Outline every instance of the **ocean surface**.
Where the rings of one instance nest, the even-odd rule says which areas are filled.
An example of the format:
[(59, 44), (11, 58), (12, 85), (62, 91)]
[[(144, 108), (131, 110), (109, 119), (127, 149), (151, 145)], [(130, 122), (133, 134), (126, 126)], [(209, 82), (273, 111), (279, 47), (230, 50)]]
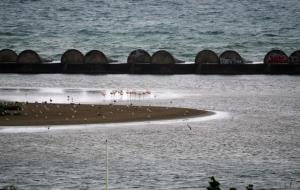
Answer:
[[(254, 184), (254, 189), (300, 189), (300, 78), (296, 76), (270, 76), (258, 75), (224, 76), (212, 75), (208, 76), (186, 75), (182, 76), (120, 75), (32, 75), (0, 74), (0, 100), (38, 102), (51, 100), (61, 103), (81, 103), (108, 104), (116, 100), (118, 104), (153, 105), (183, 107), (210, 110), (217, 113), (212, 117), (150, 122), (127, 123), (123, 124), (55, 126), (42, 126), (35, 128), (24, 128), (0, 127), (0, 187), (13, 184), (22, 189), (105, 189), (105, 140), (108, 139), (109, 170), (109, 189), (206, 189), (210, 176), (215, 176), (221, 182), (223, 190), (233, 186), (242, 189), (248, 184)], [(192, 62), (199, 50), (210, 49), (220, 53), (229, 49), (238, 51), (245, 59), (260, 62), (268, 51), (274, 48), (282, 49), (289, 55), (300, 47), (300, 0), (201, 0), (75, 0), (1, 0), (0, 5), (0, 49), (10, 48), (19, 53), (26, 49), (33, 49), (43, 57), (58, 60), (66, 49), (75, 48), (85, 53), (93, 49), (100, 50), (113, 59), (124, 62), (131, 51), (141, 48), (153, 53), (160, 49), (168, 50), (179, 59)], [(116, 90), (133, 91), (140, 93), (150, 91), (148, 95), (121, 96), (110, 94)]]
[[(300, 189), (300, 78), (296, 76), (270, 76), (258, 75), (224, 76), (212, 75), (208, 76), (190, 75), (178, 76), (96, 75), (32, 75), (0, 74), (0, 100), (35, 101), (49, 101), (51, 97), (53, 102), (107, 104), (116, 100), (118, 104), (152, 105), (184, 107), (216, 111), (216, 116), (205, 118), (181, 119), (170, 121), (128, 123), (122, 124), (54, 126), (42, 126), (35, 128), (17, 127), (0, 127), (0, 187), (11, 183), (22, 189), (105, 189), (105, 140), (108, 139), (109, 181), (109, 189), (170, 189), (174, 190), (191, 189), (206, 189), (210, 176), (215, 176), (220, 181), (222, 190), (234, 186), (241, 190), (248, 184), (254, 184), (254, 189)], [(144, 96), (114, 96), (109, 93), (115, 90), (124, 90), (140, 92), (148, 91), (152, 93)], [(191, 131), (186, 125), (191, 125)]]
[(210, 49), (220, 53), (229, 49), (237, 50), (245, 59), (253, 61), (262, 61), (265, 54), (273, 48), (279, 48), (283, 50), (289, 55), (300, 47), (300, 5), (299, 0), (250, 0), (165, 0), (66, 0), (1, 0), (0, 5), (0, 49), (7, 48), (15, 49), (18, 53), (26, 49), (33, 49), (44, 57), (59, 60), (64, 51), (71, 48), (76, 48), (85, 53), (93, 49), (101, 50), (108, 56), (121, 62), (125, 62), (130, 52), (138, 48), (142, 48), (152, 53), (160, 49), (168, 50), (177, 58), (187, 61), (193, 61), (199, 50)]

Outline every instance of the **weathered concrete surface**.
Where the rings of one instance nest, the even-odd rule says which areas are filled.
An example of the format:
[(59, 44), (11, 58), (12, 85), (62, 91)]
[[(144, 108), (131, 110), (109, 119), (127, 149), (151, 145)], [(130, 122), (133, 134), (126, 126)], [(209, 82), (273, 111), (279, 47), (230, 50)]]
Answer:
[(0, 63), (6, 63), (4, 62), (11, 63), (16, 63), (17, 59), (17, 55), (18, 56), (15, 51), (8, 49), (2, 49), (0, 52)]
[(42, 63), (42, 59), (41, 58), (35, 51), (31, 50), (26, 50), (22, 51), (18, 56), (17, 59), (17, 63), (20, 64), (40, 64)]

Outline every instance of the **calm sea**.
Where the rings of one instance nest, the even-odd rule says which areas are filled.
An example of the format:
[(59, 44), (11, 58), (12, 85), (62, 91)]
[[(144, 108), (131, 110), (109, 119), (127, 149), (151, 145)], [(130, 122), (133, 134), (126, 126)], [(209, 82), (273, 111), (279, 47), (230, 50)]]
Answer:
[[(177, 189), (206, 189), (210, 176), (215, 175), (222, 185), (222, 189), (229, 189), (232, 185), (242, 190), (249, 183), (254, 184), (255, 189), (288, 189), (299, 190), (300, 186), (300, 78), (296, 76), (207, 76), (187, 75), (181, 76), (89, 75), (16, 75), (0, 74), (0, 100), (37, 101), (49, 101), (50, 97), (54, 102), (109, 103), (115, 99), (122, 104), (173, 106), (217, 111), (216, 117), (207, 119), (181, 120), (170, 122), (100, 125), (75, 125), (59, 128), (44, 126), (37, 128), (0, 128), (0, 187), (7, 184), (13, 184), (22, 189), (105, 189), (105, 139), (108, 139), (109, 165), (109, 189)], [(150, 91), (151, 95), (143, 97), (110, 96), (109, 92), (106, 99), (101, 91), (120, 90)], [(188, 129), (187, 124), (191, 126), (192, 130)]]
[[(225, 189), (234, 186), (242, 190), (249, 182), (254, 184), (255, 189), (300, 189), (300, 78), (296, 76), (206, 76), (186, 75), (182, 76), (88, 75), (32, 75), (0, 74), (0, 100), (35, 101), (44, 101), (52, 98), (55, 102), (108, 103), (115, 99), (121, 104), (156, 105), (186, 107), (216, 111), (216, 117), (208, 120), (182, 120), (170, 122), (84, 126), (71, 126), (71, 128), (52, 128), (48, 131), (46, 125), (36, 129), (12, 128), (0, 128), (0, 186), (13, 184), (22, 189), (104, 189), (105, 177), (105, 138), (109, 143), (109, 189), (205, 189), (210, 176), (215, 175)], [(58, 60), (65, 49), (76, 48), (84, 53), (93, 49), (101, 50), (111, 57), (124, 62), (131, 51), (140, 47), (152, 53), (159, 49), (168, 50), (181, 60), (192, 61), (198, 51), (208, 48), (220, 53), (228, 49), (235, 49), (248, 60), (261, 61), (267, 51), (273, 48), (280, 48), (289, 54), (300, 47), (300, 5), (298, 0), (281, 1), (277, 0), (202, 0), (160, 0), (63, 0), (2, 0), (0, 4), (0, 48), (10, 48), (20, 52), (25, 49), (33, 49), (43, 56)], [(152, 91), (150, 97), (103, 97), (102, 91), (121, 90)], [(192, 130), (187, 129), (187, 123), (191, 126)]]
[(19, 52), (25, 49), (35, 49), (39, 54), (59, 61), (61, 55), (66, 49), (76, 48), (85, 53), (90, 50), (95, 49), (101, 50), (109, 56), (120, 61), (125, 61), (129, 53), (133, 50), (139, 48), (147, 49), (151, 54), (159, 49), (168, 50), (177, 57), (186, 61), (193, 61), (196, 54), (200, 50), (208, 48), (220, 53), (228, 49), (236, 50), (246, 59), (254, 61), (262, 61), (265, 54), (272, 48), (279, 48), (289, 54), (299, 48), (300, 40), (300, 4), (298, 0), (250, 0), (166, 0), (67, 0), (1, 0), (0, 5), (0, 48), (10, 48)]

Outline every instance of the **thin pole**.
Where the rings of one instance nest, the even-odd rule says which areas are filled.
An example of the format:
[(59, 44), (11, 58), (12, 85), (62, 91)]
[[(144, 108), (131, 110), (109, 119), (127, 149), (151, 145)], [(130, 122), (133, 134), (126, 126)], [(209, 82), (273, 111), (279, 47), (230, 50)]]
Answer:
[(108, 190), (108, 142), (106, 138), (106, 190)]

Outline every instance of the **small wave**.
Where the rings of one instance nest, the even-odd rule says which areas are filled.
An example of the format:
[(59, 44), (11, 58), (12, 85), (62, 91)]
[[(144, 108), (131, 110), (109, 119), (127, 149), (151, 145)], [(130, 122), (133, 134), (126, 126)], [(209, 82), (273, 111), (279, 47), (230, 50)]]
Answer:
[(67, 11), (71, 11), (71, 10), (65, 7), (62, 7), (58, 9), (58, 11), (67, 12)]
[(76, 33), (80, 34), (87, 35), (99, 35), (103, 34), (103, 32), (94, 30), (94, 31), (86, 29), (82, 29), (83, 30), (80, 30)]
[(231, 45), (227, 45), (222, 48), (227, 49), (238, 49), (245, 48), (247, 47), (240, 43), (235, 43)]
[(134, 34), (137, 36), (135, 37), (143, 37), (147, 36), (151, 35), (149, 36), (155, 35), (159, 35), (170, 34), (170, 31), (164, 30), (155, 30), (151, 31), (146, 31), (142, 33), (138, 33)]
[(218, 35), (226, 33), (223, 31), (218, 30), (216, 31), (209, 31), (204, 34), (211, 35)]
[(262, 35), (264, 36), (269, 37), (277, 37), (279, 35), (268, 33), (266, 34)]
[(40, 0), (21, 0), (20, 3), (27, 3), (34, 2), (38, 2)]
[(10, 32), (0, 32), (0, 36), (14, 36), (14, 34)]
[(295, 28), (297, 27), (283, 27), (279, 29), (279, 33), (283, 32), (287, 32), (293, 30), (297, 29)]

